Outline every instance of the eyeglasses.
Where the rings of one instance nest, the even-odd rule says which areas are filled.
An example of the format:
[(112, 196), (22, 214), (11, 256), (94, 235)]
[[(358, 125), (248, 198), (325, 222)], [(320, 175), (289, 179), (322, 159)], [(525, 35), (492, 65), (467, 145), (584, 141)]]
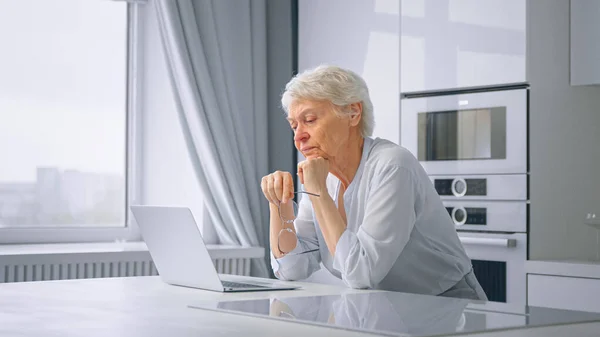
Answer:
[[(294, 230), (289, 227), (293, 227), (294, 222), (297, 217), (299, 208), (297, 203), (293, 200), (289, 199), (285, 204), (281, 203), (278, 206), (278, 210), (282, 223), (283, 228), (280, 231), (278, 235), (278, 249), (282, 254), (291, 255), (298, 255), (317, 251), (320, 249), (315, 249), (293, 254), (289, 254), (294, 248), (297, 241), (297, 237)], [(303, 193), (318, 197), (321, 195), (304, 191), (298, 191), (293, 194)]]

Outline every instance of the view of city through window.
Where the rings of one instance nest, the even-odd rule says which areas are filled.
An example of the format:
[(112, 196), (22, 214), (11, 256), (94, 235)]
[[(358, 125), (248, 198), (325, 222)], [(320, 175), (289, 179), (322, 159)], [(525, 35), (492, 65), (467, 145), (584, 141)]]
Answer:
[(57, 227), (96, 227), (125, 225), (126, 195), (127, 48), (127, 6), (126, 2), (66, 0), (34, 0), (30, 1), (0, 0), (0, 39), (3, 51), (0, 55), (0, 228)]
[(61, 170), (51, 167), (41, 168), (37, 168), (36, 182), (6, 183), (0, 183), (0, 226), (8, 227), (27, 226), (120, 225), (124, 224), (125, 184), (122, 176), (106, 174), (90, 173), (73, 170)]

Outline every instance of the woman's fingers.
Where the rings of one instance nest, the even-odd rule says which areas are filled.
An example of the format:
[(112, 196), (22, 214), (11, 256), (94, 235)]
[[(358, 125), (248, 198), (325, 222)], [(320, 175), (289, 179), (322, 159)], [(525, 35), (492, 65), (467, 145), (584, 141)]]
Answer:
[(270, 174), (268, 180), (267, 179), (268, 190), (269, 196), (272, 203), (276, 205), (279, 205), (279, 200), (275, 192), (275, 190), (274, 183), (275, 185), (273, 174)]
[(261, 187), (264, 195), (267, 200), (271, 203), (276, 204), (276, 202), (273, 198), (270, 191), (269, 186), (269, 181), (273, 179), (272, 178), (270, 175), (264, 176), (261, 182)]
[(263, 177), (261, 180), (261, 189), (266, 199), (271, 203), (278, 205), (282, 202), (284, 203), (293, 198), (294, 188), (293, 178), (289, 172), (278, 171)]
[(278, 201), (281, 202), (283, 198), (283, 177), (280, 171), (276, 171), (276, 172), (272, 174), (274, 183), (273, 184), (273, 191)]
[(304, 184), (304, 170), (303, 172), (304, 161), (299, 163), (298, 164), (298, 169), (297, 173), (301, 184)]
[(294, 187), (291, 175), (289, 172), (284, 172), (282, 176), (283, 182), (282, 202), (285, 203), (289, 200), (293, 198)]
[(270, 203), (272, 202), (269, 191), (268, 190), (268, 183), (269, 175), (265, 176), (261, 179), (261, 189), (265, 197)]

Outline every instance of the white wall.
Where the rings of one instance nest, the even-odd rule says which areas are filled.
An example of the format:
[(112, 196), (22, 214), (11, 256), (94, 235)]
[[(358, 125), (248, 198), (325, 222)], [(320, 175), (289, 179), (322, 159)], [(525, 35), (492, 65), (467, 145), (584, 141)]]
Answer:
[[(400, 0), (299, 0), (298, 5), (298, 67), (300, 72), (324, 63), (345, 67), (363, 76), (369, 88), (374, 110), (376, 124), (373, 136), (387, 139), (400, 144), (400, 76), (399, 72), (400, 42)], [(340, 280), (332, 276), (324, 267), (312, 276), (309, 281), (341, 284)]]
[(374, 132), (374, 137), (386, 138), (399, 144), (400, 140), (399, 132), (400, 80), (399, 74), (400, 36), (399, 0), (299, 0), (298, 65), (300, 71), (326, 63), (348, 68), (363, 76), (369, 88), (374, 107), (376, 126)]
[(530, 97), (530, 259), (575, 259), (582, 260), (595, 259), (598, 248), (596, 244), (596, 231), (583, 224), (585, 214), (593, 211), (600, 212), (600, 130), (600, 86), (570, 86), (569, 1), (559, 0), (533, 0), (528, 2), (528, 76), (531, 84)]

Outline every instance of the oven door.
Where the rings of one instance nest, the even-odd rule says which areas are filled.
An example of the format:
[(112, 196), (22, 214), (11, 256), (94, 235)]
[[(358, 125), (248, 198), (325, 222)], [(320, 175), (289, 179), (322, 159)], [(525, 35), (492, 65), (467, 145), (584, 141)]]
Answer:
[(401, 106), (401, 145), (411, 151), (419, 160), (429, 175), (478, 174), (500, 173), (504, 174), (527, 173), (527, 89), (515, 89), (511, 90), (402, 99)]
[(489, 301), (501, 302), (522, 305), (526, 305), (526, 282), (525, 265), (527, 250), (527, 234), (523, 233), (508, 234), (482, 233), (459, 232), (459, 238), (472, 262), (474, 273), (485, 292)]

